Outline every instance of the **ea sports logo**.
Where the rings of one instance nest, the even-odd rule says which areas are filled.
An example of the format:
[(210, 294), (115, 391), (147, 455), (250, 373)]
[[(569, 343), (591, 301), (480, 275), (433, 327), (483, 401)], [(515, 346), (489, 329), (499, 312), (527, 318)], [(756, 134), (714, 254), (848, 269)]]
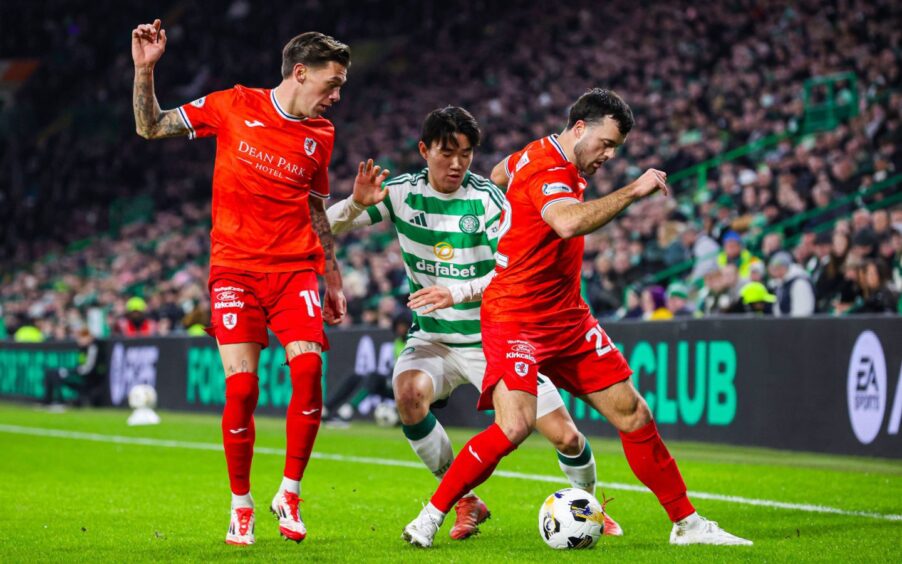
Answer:
[(847, 396), (850, 422), (856, 436), (862, 444), (871, 444), (878, 434), (883, 420), (886, 404), (886, 364), (883, 349), (879, 339), (874, 332), (868, 330), (861, 333), (855, 343), (849, 364), (847, 380)]
[(434, 253), (436, 257), (442, 260), (450, 260), (454, 255), (454, 249), (452, 245), (446, 242), (439, 242), (434, 245)]

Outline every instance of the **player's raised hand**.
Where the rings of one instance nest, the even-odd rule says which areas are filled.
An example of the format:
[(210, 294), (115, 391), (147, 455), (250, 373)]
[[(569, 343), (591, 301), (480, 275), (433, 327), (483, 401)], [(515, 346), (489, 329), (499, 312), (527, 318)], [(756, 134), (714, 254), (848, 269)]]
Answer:
[(382, 185), (388, 177), (390, 173), (389, 169), (382, 170), (372, 159), (368, 159), (366, 163), (360, 162), (358, 169), (358, 174), (354, 182), (352, 198), (359, 205), (368, 207), (382, 202), (388, 194), (388, 189), (383, 187)]
[(632, 195), (637, 199), (644, 198), (660, 190), (665, 195), (669, 195), (669, 189), (666, 183), (667, 175), (665, 172), (655, 169), (649, 169), (631, 184)]
[(161, 20), (157, 19), (151, 24), (142, 24), (137, 26), (132, 32), (132, 55), (135, 66), (154, 66), (164, 53), (167, 39), (165, 30), (161, 28)]
[(419, 308), (426, 308), (417, 312), (423, 315), (428, 314), (440, 309), (451, 307), (453, 304), (453, 300), (451, 292), (448, 288), (440, 286), (433, 286), (418, 290), (410, 295), (408, 303), (408, 307), (413, 310), (419, 310)]

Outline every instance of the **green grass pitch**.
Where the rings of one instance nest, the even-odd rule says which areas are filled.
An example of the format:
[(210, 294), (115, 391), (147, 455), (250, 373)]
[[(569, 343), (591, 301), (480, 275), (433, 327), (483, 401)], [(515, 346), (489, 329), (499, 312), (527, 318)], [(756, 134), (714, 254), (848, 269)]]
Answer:
[[(634, 489), (639, 485), (628, 468), (618, 442), (599, 438), (591, 439), (605, 493), (616, 499), (607, 508), (626, 530), (624, 538), (604, 537), (593, 550), (558, 552), (545, 547), (537, 531), (537, 513), (542, 500), (560, 486), (551, 480), (563, 479), (550, 446), (534, 436), (498, 466), (502, 472), (477, 489), (494, 514), (478, 536), (462, 542), (449, 539), (450, 516), (431, 550), (418, 550), (400, 541), (401, 530), (417, 513), (437, 485), (434, 479), (418, 462), (399, 430), (356, 424), (348, 429), (322, 429), (304, 482), (302, 511), (310, 534), (300, 545), (282, 540), (267, 506), (282, 476), (283, 421), (259, 417), (251, 487), (258, 506), (255, 546), (234, 548), (223, 543), (228, 521), (229, 496), (218, 417), (163, 412), (161, 426), (129, 429), (125, 423), (128, 413), (121, 410), (73, 410), (53, 414), (26, 405), (0, 403), (0, 531), (0, 562), (85, 561), (212, 561), (249, 559), (339, 562), (547, 562), (551, 560), (670, 562), (772, 561), (901, 561), (902, 544), (902, 462), (674, 442), (669, 443), (700, 512), (736, 534), (754, 540), (754, 547), (672, 547), (667, 543), (671, 524), (651, 493)], [(458, 448), (474, 431), (455, 429), (449, 433)]]

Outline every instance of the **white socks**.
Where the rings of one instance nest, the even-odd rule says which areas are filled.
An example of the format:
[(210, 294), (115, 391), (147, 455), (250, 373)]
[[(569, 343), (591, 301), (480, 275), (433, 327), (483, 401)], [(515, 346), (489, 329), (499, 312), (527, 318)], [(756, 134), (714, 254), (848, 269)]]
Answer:
[(254, 501), (249, 491), (248, 493), (243, 495), (239, 495), (232, 493), (231, 500), (231, 509), (242, 508), (247, 507), (254, 508)]
[(596, 466), (594, 457), (590, 446), (587, 440), (583, 437), (584, 444), (582, 451), (578, 454), (572, 456), (557, 452), (560, 468), (566, 476), (572, 487), (585, 491), (594, 496), (596, 485)]

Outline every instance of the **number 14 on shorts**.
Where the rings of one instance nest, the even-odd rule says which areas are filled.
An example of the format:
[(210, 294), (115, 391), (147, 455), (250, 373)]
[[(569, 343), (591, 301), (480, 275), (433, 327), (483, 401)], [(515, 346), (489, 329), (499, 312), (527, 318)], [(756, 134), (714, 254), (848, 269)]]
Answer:
[(317, 291), (313, 290), (303, 290), (298, 294), (305, 300), (307, 311), (309, 317), (315, 317), (314, 307), (321, 309), (321, 302)]

